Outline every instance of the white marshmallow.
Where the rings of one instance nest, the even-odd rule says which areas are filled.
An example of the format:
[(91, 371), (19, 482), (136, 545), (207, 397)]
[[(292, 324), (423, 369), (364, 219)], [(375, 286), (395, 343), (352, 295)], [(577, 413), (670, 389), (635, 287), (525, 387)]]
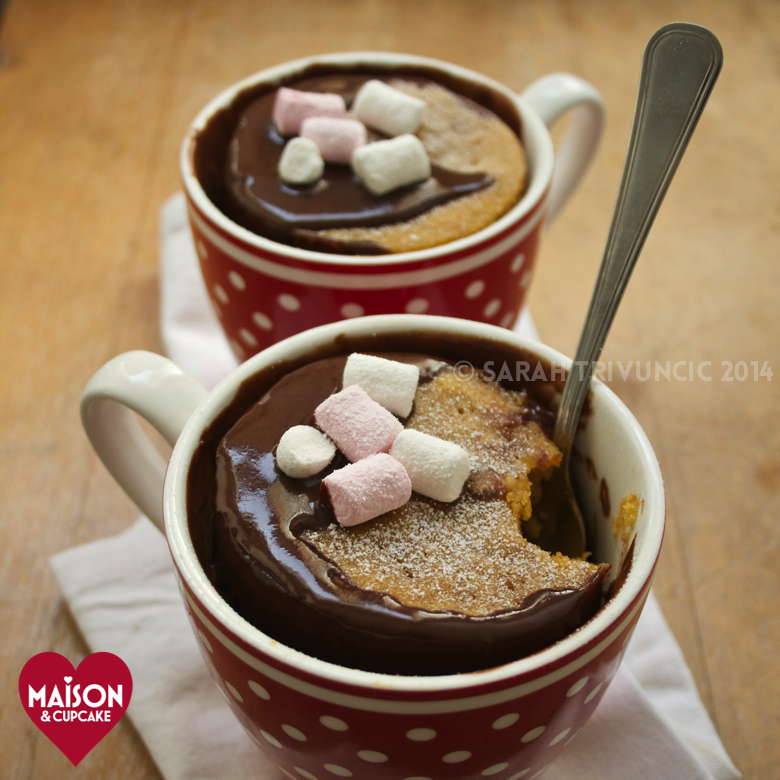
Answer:
[(403, 186), (428, 179), (431, 172), (430, 162), (423, 144), (416, 136), (407, 134), (392, 139), (370, 143), (355, 150), (352, 159), (352, 169), (368, 189), (375, 195), (382, 195)]
[(403, 464), (410, 477), (414, 491), (438, 501), (451, 502), (457, 499), (470, 472), (470, 462), (468, 454), (458, 445), (412, 429), (405, 429), (396, 437), (389, 454)]
[(408, 417), (411, 411), (419, 380), (420, 370), (418, 366), (370, 355), (354, 353), (348, 358), (343, 375), (343, 387), (358, 385), (374, 400), (399, 417)]
[(296, 185), (306, 185), (313, 184), (319, 180), (324, 170), (324, 161), (316, 144), (308, 139), (297, 137), (287, 142), (284, 148), (278, 164), (278, 172), (281, 179), (286, 183)]
[(320, 431), (310, 426), (298, 425), (287, 430), (281, 437), (276, 450), (276, 461), (279, 468), (287, 475), (294, 478), (305, 478), (314, 475), (326, 467), (334, 457), (336, 449), (335, 445)]
[(367, 138), (366, 128), (363, 123), (353, 119), (322, 117), (311, 117), (304, 120), (301, 126), (300, 137), (312, 140), (317, 146), (324, 160), (328, 162), (349, 164), (353, 154), (356, 149), (366, 144)]
[(356, 96), (353, 105), (354, 113), (361, 121), (387, 135), (396, 136), (408, 133), (416, 133), (421, 127), (425, 117), (426, 105), (424, 101), (402, 92), (379, 80), (370, 80), (361, 87)]

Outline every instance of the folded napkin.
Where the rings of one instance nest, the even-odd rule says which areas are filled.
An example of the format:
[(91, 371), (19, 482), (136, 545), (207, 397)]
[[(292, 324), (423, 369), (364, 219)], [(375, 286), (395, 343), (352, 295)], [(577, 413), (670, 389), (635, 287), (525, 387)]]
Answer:
[[(206, 670), (182, 607), (165, 539), (150, 522), (143, 517), (122, 534), (61, 552), (50, 559), (55, 576), (73, 615), (92, 651), (115, 652), (129, 665), (135, 684), (128, 714), (143, 739), (165, 780), (273, 780), (279, 771), (268, 763), (234, 718)], [(545, 780), (730, 780), (741, 777), (729, 759), (702, 704), (680, 650), (651, 594), (629, 645), (623, 663), (599, 707), (568, 748), (544, 773)], [(183, 197), (177, 194), (163, 206), (161, 225), (162, 332), (168, 355), (209, 388), (236, 364), (207, 300), (187, 226)], [(536, 338), (532, 322), (525, 313), (515, 329)]]

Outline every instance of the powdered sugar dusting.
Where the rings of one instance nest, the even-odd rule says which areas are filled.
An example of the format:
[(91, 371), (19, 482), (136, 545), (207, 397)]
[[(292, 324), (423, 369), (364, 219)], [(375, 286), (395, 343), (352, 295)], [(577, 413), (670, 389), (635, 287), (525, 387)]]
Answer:
[(513, 513), (505, 500), (484, 501), (465, 496), (452, 506), (415, 496), (405, 506), (359, 527), (346, 529), (332, 525), (324, 530), (303, 532), (302, 537), (335, 563), (355, 584), (364, 589), (388, 593), (405, 605), (433, 611), (452, 611), (470, 615), (483, 615), (519, 607), (528, 595), (541, 589), (561, 590), (584, 587), (595, 575), (596, 568), (593, 564), (547, 553), (524, 539)]
[(539, 493), (539, 479), (561, 460), (561, 454), (536, 423), (528, 420), (524, 395), (509, 391), (479, 374), (464, 379), (448, 366), (417, 388), (413, 411), (405, 427), (460, 445), (469, 455), (472, 472), (459, 498), (452, 503), (439, 502), (415, 493), (407, 504), (360, 526), (347, 529), (335, 526), (303, 532), (302, 537), (338, 566), (349, 579), (365, 590), (387, 593), (404, 605), (431, 611), (450, 611), (475, 616), (520, 608), (527, 596), (540, 590), (570, 590), (583, 588), (598, 574), (596, 565), (548, 553), (525, 539), (520, 524), (532, 516), (532, 491)]

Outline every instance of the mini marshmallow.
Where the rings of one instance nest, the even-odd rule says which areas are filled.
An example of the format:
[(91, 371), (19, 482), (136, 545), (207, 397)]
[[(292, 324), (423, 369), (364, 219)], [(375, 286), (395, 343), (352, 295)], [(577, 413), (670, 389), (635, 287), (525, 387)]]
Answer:
[(306, 118), (316, 116), (324, 116), (338, 118), (344, 117), (346, 113), (346, 106), (343, 97), (337, 94), (299, 91), (281, 86), (277, 91), (273, 108), (273, 120), (279, 132), (284, 135), (299, 133), (302, 123)]
[(353, 526), (364, 522), (404, 505), (411, 497), (412, 485), (405, 468), (395, 459), (384, 453), (380, 453), (348, 465), (329, 474), (322, 482), (328, 499), (338, 522), (343, 526)]
[(324, 172), (324, 161), (316, 144), (308, 139), (297, 137), (287, 142), (280, 157), (278, 165), (278, 174), (285, 183), (296, 185), (310, 185), (318, 181)]
[(394, 136), (410, 133), (416, 133), (422, 125), (425, 117), (426, 105), (424, 101), (400, 91), (379, 80), (370, 80), (361, 87), (356, 96), (353, 105), (354, 113), (361, 121), (387, 135)]
[(298, 425), (290, 428), (282, 435), (276, 449), (276, 462), (279, 468), (287, 475), (294, 478), (306, 478), (318, 473), (328, 465), (335, 455), (336, 447), (322, 432), (313, 427), (304, 425)]
[(374, 400), (399, 417), (408, 417), (411, 411), (419, 380), (420, 370), (418, 366), (370, 355), (354, 353), (348, 357), (343, 374), (343, 386), (358, 385)]
[(317, 425), (330, 437), (349, 460), (355, 462), (374, 454), (388, 451), (397, 435), (404, 429), (401, 423), (387, 410), (373, 399), (359, 386), (349, 386), (339, 392), (330, 396), (315, 409), (314, 416)]
[(468, 454), (458, 445), (412, 429), (405, 429), (395, 440), (390, 450), (391, 455), (404, 465), (411, 479), (413, 490), (421, 494), (442, 502), (451, 502), (457, 499), (470, 472), (470, 462)]
[(300, 137), (312, 140), (317, 146), (323, 158), (326, 162), (349, 164), (353, 154), (356, 149), (366, 144), (367, 138), (366, 126), (354, 119), (343, 119), (327, 117), (312, 117), (304, 120), (301, 126)]
[(382, 195), (400, 187), (427, 179), (430, 175), (431, 169), (427, 153), (422, 143), (416, 136), (407, 134), (388, 140), (374, 142), (359, 148), (354, 152), (352, 159), (352, 169), (367, 188), (375, 195)]

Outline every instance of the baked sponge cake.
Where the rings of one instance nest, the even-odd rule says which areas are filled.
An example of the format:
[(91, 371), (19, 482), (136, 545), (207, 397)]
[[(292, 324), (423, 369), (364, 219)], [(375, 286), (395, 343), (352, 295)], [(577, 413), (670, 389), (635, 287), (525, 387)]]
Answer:
[(445, 169), (465, 173), (486, 173), (491, 181), (484, 189), (455, 198), (411, 219), (375, 227), (330, 229), (313, 233), (321, 238), (342, 243), (371, 243), (384, 247), (390, 254), (424, 249), (453, 241), (481, 230), (499, 219), (517, 203), (525, 189), (527, 177), (527, 164), (524, 150), (519, 139), (509, 127), (493, 113), (433, 82), (421, 84), (401, 79), (393, 79), (388, 82), (397, 90), (423, 100), (427, 108), (425, 121), (417, 134), (426, 150), (431, 161)]

